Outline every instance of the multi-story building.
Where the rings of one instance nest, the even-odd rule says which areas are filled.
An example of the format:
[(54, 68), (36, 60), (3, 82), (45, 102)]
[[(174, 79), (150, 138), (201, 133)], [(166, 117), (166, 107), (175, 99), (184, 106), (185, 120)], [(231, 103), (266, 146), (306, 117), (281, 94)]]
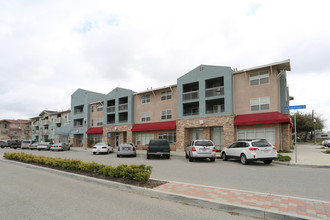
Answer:
[[(66, 133), (70, 130), (69, 126), (71, 110), (61, 111), (55, 111), (43, 110), (39, 115), (39, 116), (31, 118), (32, 140), (37, 141), (51, 141), (56, 142), (61, 141), (59, 140), (68, 134)], [(68, 140), (67, 138), (64, 138), (64, 140), (61, 140), (67, 142)]]
[(219, 149), (220, 148), (227, 145), (234, 141), (235, 135), (233, 123), (235, 117), (233, 113), (233, 104), (232, 71), (230, 67), (216, 66), (202, 65), (180, 77), (177, 81), (178, 92), (177, 99), (178, 118), (177, 121), (177, 148), (183, 150), (190, 140), (199, 139), (211, 139)]
[(278, 150), (283, 149), (288, 149), (292, 144), (292, 124), (290, 119), (288, 116), (289, 112), (284, 110), (284, 106), (288, 106), (290, 98), (286, 78), (286, 71), (290, 71), (291, 69), (289, 60), (279, 62), (233, 72), (234, 94), (234, 113), (236, 116), (234, 123), (236, 131), (236, 139), (249, 138), (265, 138), (277, 147)]
[(114, 146), (118, 146), (121, 142), (132, 142), (142, 148), (153, 138), (164, 138), (169, 140), (172, 149), (183, 150), (192, 139), (211, 139), (220, 150), (237, 139), (248, 138), (265, 138), (275, 145), (279, 149), (285, 149), (291, 146), (291, 135), (292, 123), (284, 106), (289, 105), (290, 98), (286, 78), (286, 71), (290, 71), (290, 60), (237, 71), (225, 66), (219, 66), (201, 65), (177, 79), (178, 84), (136, 93), (128, 89), (116, 88), (106, 95), (79, 89), (71, 96), (71, 109), (72, 121), (71, 121), (73, 144), (77, 146), (82, 146), (87, 138), (86, 133), (91, 144), (102, 141), (107, 142)]
[(0, 136), (0, 140), (25, 140), (31, 139), (31, 122), (28, 120), (9, 120), (5, 119), (0, 121), (0, 131), (1, 129)]
[(102, 94), (81, 89), (77, 89), (71, 96), (71, 126), (72, 130), (71, 135), (71, 143), (75, 146), (87, 146), (87, 135), (86, 133), (91, 126), (90, 114), (91, 110), (91, 106), (90, 104), (94, 102), (103, 101), (105, 96), (106, 95)]
[(133, 138), (131, 129), (134, 123), (134, 93), (132, 90), (120, 88), (117, 87), (110, 92), (105, 96), (104, 101), (106, 108), (104, 111), (104, 130), (103, 134), (105, 138), (105, 141), (114, 146), (119, 146), (120, 143), (127, 142), (132, 142)]
[(133, 142), (138, 146), (144, 146), (149, 143), (149, 140), (154, 138), (165, 139), (169, 140), (170, 145), (172, 149), (176, 149), (176, 130), (177, 108), (177, 86), (172, 84), (171, 86), (161, 87), (163, 88), (152, 89), (134, 94), (134, 122), (135, 124), (132, 129), (133, 135)]

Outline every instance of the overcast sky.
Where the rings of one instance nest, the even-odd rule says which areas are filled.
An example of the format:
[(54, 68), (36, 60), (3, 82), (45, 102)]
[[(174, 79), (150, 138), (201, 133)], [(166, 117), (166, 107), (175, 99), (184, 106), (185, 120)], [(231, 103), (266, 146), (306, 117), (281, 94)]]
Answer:
[(291, 63), (291, 70), (288, 74), (288, 82), (291, 96), (295, 98), (289, 105), (307, 105), (306, 113), (313, 110), (326, 121), (326, 130), (330, 130), (330, 73), (330, 23), (329, 2), (316, 0), (312, 1), (271, 0), (241, 1), (204, 0), (126, 1), (96, 0), (90, 1), (76, 0), (15, 0), (0, 0), (0, 74), (1, 78), (0, 93), (0, 119), (26, 119), (36, 116), (43, 110), (65, 110), (70, 108), (70, 95), (79, 88), (106, 94), (116, 87), (127, 88), (137, 92), (152, 88), (176, 84), (176, 79), (201, 64), (224, 66), (243, 69), (290, 59)]

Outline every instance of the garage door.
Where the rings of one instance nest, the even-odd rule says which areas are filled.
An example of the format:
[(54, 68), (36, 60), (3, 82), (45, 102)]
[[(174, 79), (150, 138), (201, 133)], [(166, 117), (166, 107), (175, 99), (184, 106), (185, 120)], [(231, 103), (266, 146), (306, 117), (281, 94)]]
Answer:
[(238, 130), (237, 135), (238, 136), (237, 139), (265, 139), (271, 143), (271, 144), (275, 145), (275, 128), (260, 128), (258, 129), (242, 129)]

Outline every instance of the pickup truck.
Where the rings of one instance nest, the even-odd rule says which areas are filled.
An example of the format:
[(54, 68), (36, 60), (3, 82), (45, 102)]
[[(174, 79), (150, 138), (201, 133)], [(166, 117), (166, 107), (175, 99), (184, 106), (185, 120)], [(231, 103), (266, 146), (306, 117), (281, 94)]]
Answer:
[(12, 148), (16, 149), (17, 148), (21, 148), (21, 142), (18, 140), (8, 140), (7, 142), (9, 147)]
[(169, 142), (165, 139), (151, 139), (149, 142), (147, 149), (147, 159), (150, 159), (151, 156), (160, 156), (165, 158), (170, 159), (170, 149)]

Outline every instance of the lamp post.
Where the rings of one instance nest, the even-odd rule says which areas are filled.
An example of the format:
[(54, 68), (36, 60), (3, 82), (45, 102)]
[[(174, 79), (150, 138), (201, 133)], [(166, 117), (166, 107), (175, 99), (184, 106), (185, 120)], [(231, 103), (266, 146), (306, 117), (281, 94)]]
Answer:
[(316, 145), (316, 128), (315, 130), (316, 119), (313, 119), (314, 131), (314, 145)]

